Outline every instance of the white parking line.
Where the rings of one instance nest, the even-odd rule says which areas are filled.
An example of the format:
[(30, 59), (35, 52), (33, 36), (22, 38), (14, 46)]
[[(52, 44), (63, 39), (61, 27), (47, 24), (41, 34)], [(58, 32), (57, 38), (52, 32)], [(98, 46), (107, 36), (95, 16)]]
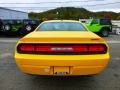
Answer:
[(4, 53), (0, 55), (1, 58), (6, 58), (10, 56), (14, 56), (13, 55), (12, 53)]
[(0, 40), (1, 43), (15, 43), (19, 40)]
[(114, 58), (110, 58), (113, 60), (120, 61), (120, 57), (116, 57)]
[(107, 43), (112, 44), (117, 43), (115, 44), (119, 44), (120, 42), (120, 41), (107, 41)]

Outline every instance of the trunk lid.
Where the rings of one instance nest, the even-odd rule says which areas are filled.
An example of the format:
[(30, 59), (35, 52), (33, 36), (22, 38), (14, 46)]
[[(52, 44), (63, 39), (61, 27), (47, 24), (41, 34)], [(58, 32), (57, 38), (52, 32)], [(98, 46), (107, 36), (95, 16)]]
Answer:
[(26, 43), (24, 42), (31, 43), (101, 43), (99, 42), (103, 43), (104, 41), (102, 38), (91, 32), (87, 31), (82, 31), (84, 32), (80, 31), (37, 31), (33, 32), (27, 35), (19, 41)]

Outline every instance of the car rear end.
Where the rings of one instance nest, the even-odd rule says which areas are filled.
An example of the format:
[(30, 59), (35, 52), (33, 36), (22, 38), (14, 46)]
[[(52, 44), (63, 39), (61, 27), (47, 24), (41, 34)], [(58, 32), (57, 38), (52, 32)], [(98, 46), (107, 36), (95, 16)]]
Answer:
[(57, 76), (82, 75), (88, 75), (97, 74), (103, 71), (107, 65), (109, 60), (109, 50), (108, 46), (104, 40), (90, 31), (85, 30), (81, 23), (73, 21), (54, 21), (52, 22), (50, 21), (43, 23), (36, 29), (39, 29), (40, 27), (40, 31), (38, 30), (31, 33), (26, 36), (19, 41), (16, 47), (15, 54), (15, 56), (16, 62), (19, 67), (24, 73), (42, 75), (53, 75)]
[[(25, 38), (21, 39), (21, 40), (18, 44), (16, 49), (15, 56), (17, 64), (21, 70), (25, 73), (43, 75), (86, 75), (97, 74), (104, 70), (104, 69), (107, 65), (109, 60), (109, 49), (107, 45), (102, 38), (93, 38), (89, 39), (85, 38), (63, 38), (65, 39), (58, 37), (60, 38), (55, 39), (51, 38), (41, 38), (43, 39), (35, 38), (37, 39)], [(25, 43), (26, 41), (30, 41), (26, 43)]]

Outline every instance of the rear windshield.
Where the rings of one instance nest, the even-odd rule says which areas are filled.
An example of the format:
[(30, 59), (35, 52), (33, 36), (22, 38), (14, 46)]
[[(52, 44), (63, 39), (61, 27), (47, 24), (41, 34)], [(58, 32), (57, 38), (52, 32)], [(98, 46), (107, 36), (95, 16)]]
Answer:
[(38, 31), (88, 31), (86, 29), (82, 24), (74, 22), (75, 23), (71, 22), (46, 22), (48, 23), (44, 23), (41, 25), (40, 26), (38, 29)]

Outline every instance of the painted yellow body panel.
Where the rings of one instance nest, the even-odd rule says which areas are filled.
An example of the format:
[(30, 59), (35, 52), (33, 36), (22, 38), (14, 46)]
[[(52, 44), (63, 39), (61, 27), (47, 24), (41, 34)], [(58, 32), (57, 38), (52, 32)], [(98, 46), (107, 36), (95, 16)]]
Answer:
[[(90, 43), (94, 43), (92, 42), (97, 43), (104, 43), (104, 40), (93, 33), (92, 33), (89, 31), (82, 31), (84, 32), (76, 31), (53, 31), (55, 32), (51, 31), (44, 31), (46, 32), (42, 31), (41, 32), (39, 31), (35, 31), (29, 34), (24, 38), (23, 38), (19, 41), (26, 43), (24, 42), (28, 43), (29, 42), (40, 43), (38, 42), (43, 43), (87, 43), (85, 42)], [(90, 40), (92, 39), (100, 39), (96, 41), (94, 40)]]
[[(16, 46), (16, 48), (19, 43), (64, 43), (62, 44), (69, 43), (81, 43), (85, 44), (90, 43), (96, 43), (105, 44), (108, 48), (108, 50), (106, 54), (85, 55), (44, 55), (26, 54), (22, 54), (18, 53), (15, 49), (15, 59), (17, 64), (21, 70), (25, 73), (31, 74), (46, 75), (56, 75), (55, 73), (60, 72), (66, 72), (64, 73), (59, 73), (58, 75), (86, 75), (97, 74), (104, 70), (106, 67), (109, 61), (110, 56), (109, 55), (109, 48), (106, 42), (100, 37), (91, 32), (87, 31), (82, 32), (78, 31), (48, 31), (42, 32), (38, 31), (34, 31), (21, 39), (20, 40)], [(73, 20), (72, 22), (74, 22)], [(68, 74), (65, 74), (66, 73)]]

